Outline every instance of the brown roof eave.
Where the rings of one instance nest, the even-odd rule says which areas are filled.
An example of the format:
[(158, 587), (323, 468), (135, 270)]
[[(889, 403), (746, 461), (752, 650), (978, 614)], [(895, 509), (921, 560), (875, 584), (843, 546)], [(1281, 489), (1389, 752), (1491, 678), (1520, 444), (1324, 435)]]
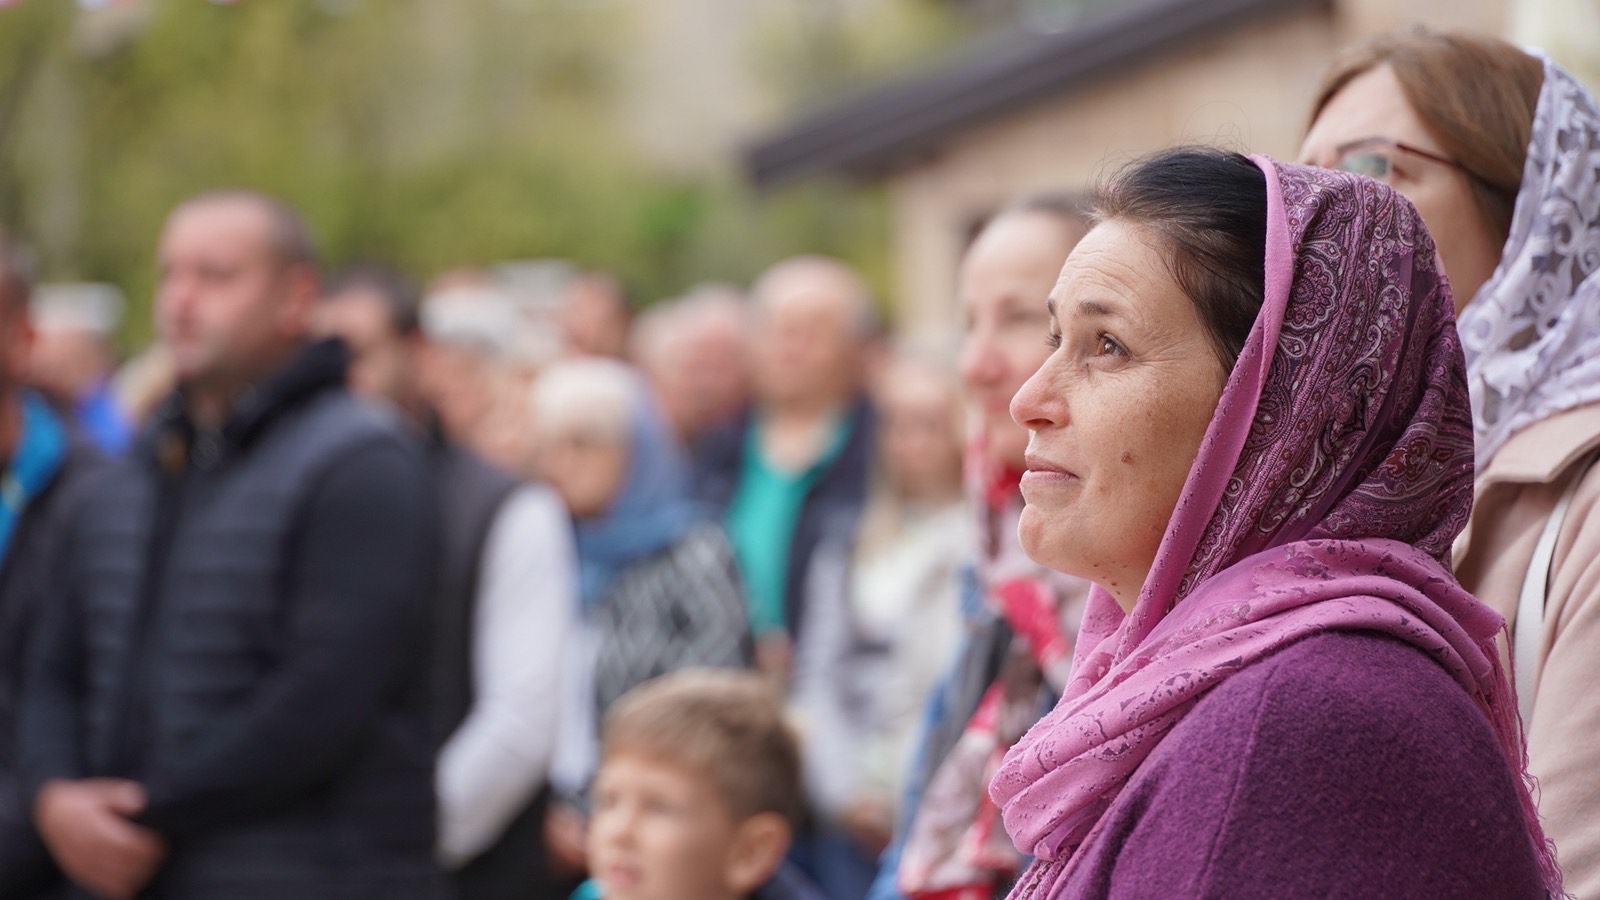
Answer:
[(1333, 0), (1155, 0), (1130, 10), (1114, 12), (1057, 34), (1019, 33), (961, 61), (903, 81), (877, 88), (795, 120), (782, 130), (753, 142), (745, 152), (746, 167), (757, 186), (766, 188), (820, 173), (835, 173), (857, 178), (881, 177), (960, 132), (1050, 97), (1083, 87), (1116, 74), (1178, 44), (1251, 22), (1306, 8), (1331, 6)]

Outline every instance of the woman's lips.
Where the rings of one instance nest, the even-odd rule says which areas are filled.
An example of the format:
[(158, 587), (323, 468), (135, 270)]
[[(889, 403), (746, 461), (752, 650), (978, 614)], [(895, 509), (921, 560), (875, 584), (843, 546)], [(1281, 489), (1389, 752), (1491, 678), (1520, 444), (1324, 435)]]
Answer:
[(1021, 479), (1023, 486), (1034, 484), (1059, 484), (1077, 480), (1077, 475), (1058, 465), (1032, 453), (1028, 453), (1025, 457), (1026, 470)]

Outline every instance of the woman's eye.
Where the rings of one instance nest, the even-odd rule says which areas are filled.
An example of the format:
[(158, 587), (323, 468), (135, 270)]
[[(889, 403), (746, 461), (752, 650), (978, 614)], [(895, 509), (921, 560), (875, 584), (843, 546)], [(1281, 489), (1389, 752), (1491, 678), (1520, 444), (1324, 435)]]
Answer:
[(1046, 343), (1047, 347), (1053, 351), (1059, 349), (1062, 345), (1062, 335), (1058, 332), (1053, 331), (1047, 334)]
[(1126, 352), (1122, 346), (1110, 335), (1102, 333), (1097, 336), (1097, 351), (1101, 355), (1125, 356)]

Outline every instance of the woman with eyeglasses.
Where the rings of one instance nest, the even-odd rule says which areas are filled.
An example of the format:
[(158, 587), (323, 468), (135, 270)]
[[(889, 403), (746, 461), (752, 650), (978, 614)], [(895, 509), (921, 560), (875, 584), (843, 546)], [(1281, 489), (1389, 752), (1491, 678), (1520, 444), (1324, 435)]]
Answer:
[(1410, 30), (1383, 35), (1345, 51), (1323, 79), (1301, 160), (1352, 171), (1387, 182), (1413, 202), (1435, 238), (1452, 290), (1468, 366), (1476, 448), (1475, 502), (1470, 524), (1454, 547), (1455, 573), (1465, 587), (1507, 618), (1519, 705), (1528, 737), (1530, 769), (1542, 785), (1540, 809), (1566, 874), (1566, 887), (1580, 897), (1600, 897), (1600, 693), (1595, 690), (1594, 661), (1600, 653), (1600, 489), (1600, 273), (1600, 103), (1559, 66), (1497, 40), (1465, 34)]

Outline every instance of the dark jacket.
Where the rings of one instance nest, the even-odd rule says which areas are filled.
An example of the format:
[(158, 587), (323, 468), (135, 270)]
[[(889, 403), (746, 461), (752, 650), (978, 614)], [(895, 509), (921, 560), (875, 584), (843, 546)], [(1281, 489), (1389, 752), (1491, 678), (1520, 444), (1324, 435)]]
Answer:
[(24, 661), (41, 613), (58, 598), (58, 585), (64, 569), (63, 550), (68, 524), (95, 469), (105, 463), (92, 445), (73, 433), (61, 465), (46, 487), (25, 506), (0, 566), (0, 897), (22, 900), (43, 896), (59, 887), (60, 876), (33, 827), (17, 769), (16, 746), (18, 699), (24, 673)]
[[(848, 418), (848, 433), (838, 453), (816, 479), (806, 497), (793, 533), (784, 586), (785, 624), (790, 635), (798, 640), (804, 619), (804, 598), (810, 561), (830, 526), (853, 523), (865, 504), (874, 455), (876, 416), (871, 404), (861, 397), (853, 403)], [(726, 513), (739, 487), (746, 441), (755, 421), (754, 411), (747, 411), (732, 422), (706, 437), (696, 464), (696, 495), (718, 517)]]
[[(433, 739), (439, 751), (469, 715), (476, 698), (472, 674), (476, 655), (473, 641), (479, 583), (486, 541), (503, 505), (517, 487), (519, 481), (449, 439), (435, 426), (431, 433), (430, 454), (441, 511), (441, 554), (433, 617)], [(498, 841), (451, 875), (457, 900), (498, 900), (502, 898), (537, 898), (554, 895), (553, 879), (547, 871), (543, 842), (544, 812), (548, 805), (547, 792), (542, 790), (508, 825)]]
[(427, 610), (434, 573), (436, 510), (428, 468), (419, 448), (387, 414), (354, 400), (342, 386), (348, 357), (340, 344), (313, 344), (287, 368), (243, 397), (221, 431), (196, 431), (173, 397), (137, 451), (97, 479), (69, 537), (73, 578), (43, 624), (23, 705), (21, 766), (32, 792), (50, 778), (127, 777), (144, 784), (150, 800), (142, 822), (169, 838), (171, 854), (147, 895), (162, 898), (342, 898), (434, 896), (440, 879), (433, 865), (432, 745), (428, 725)]
[(441, 748), (467, 717), (474, 701), (472, 674), (472, 641), (478, 585), (484, 547), (497, 513), (518, 484), (517, 480), (434, 430), (428, 447), (441, 517), (439, 566), (433, 614), (434, 689), (433, 732), (436, 745)]
[(791, 863), (786, 862), (772, 878), (754, 893), (752, 900), (825, 900), (826, 896)]

